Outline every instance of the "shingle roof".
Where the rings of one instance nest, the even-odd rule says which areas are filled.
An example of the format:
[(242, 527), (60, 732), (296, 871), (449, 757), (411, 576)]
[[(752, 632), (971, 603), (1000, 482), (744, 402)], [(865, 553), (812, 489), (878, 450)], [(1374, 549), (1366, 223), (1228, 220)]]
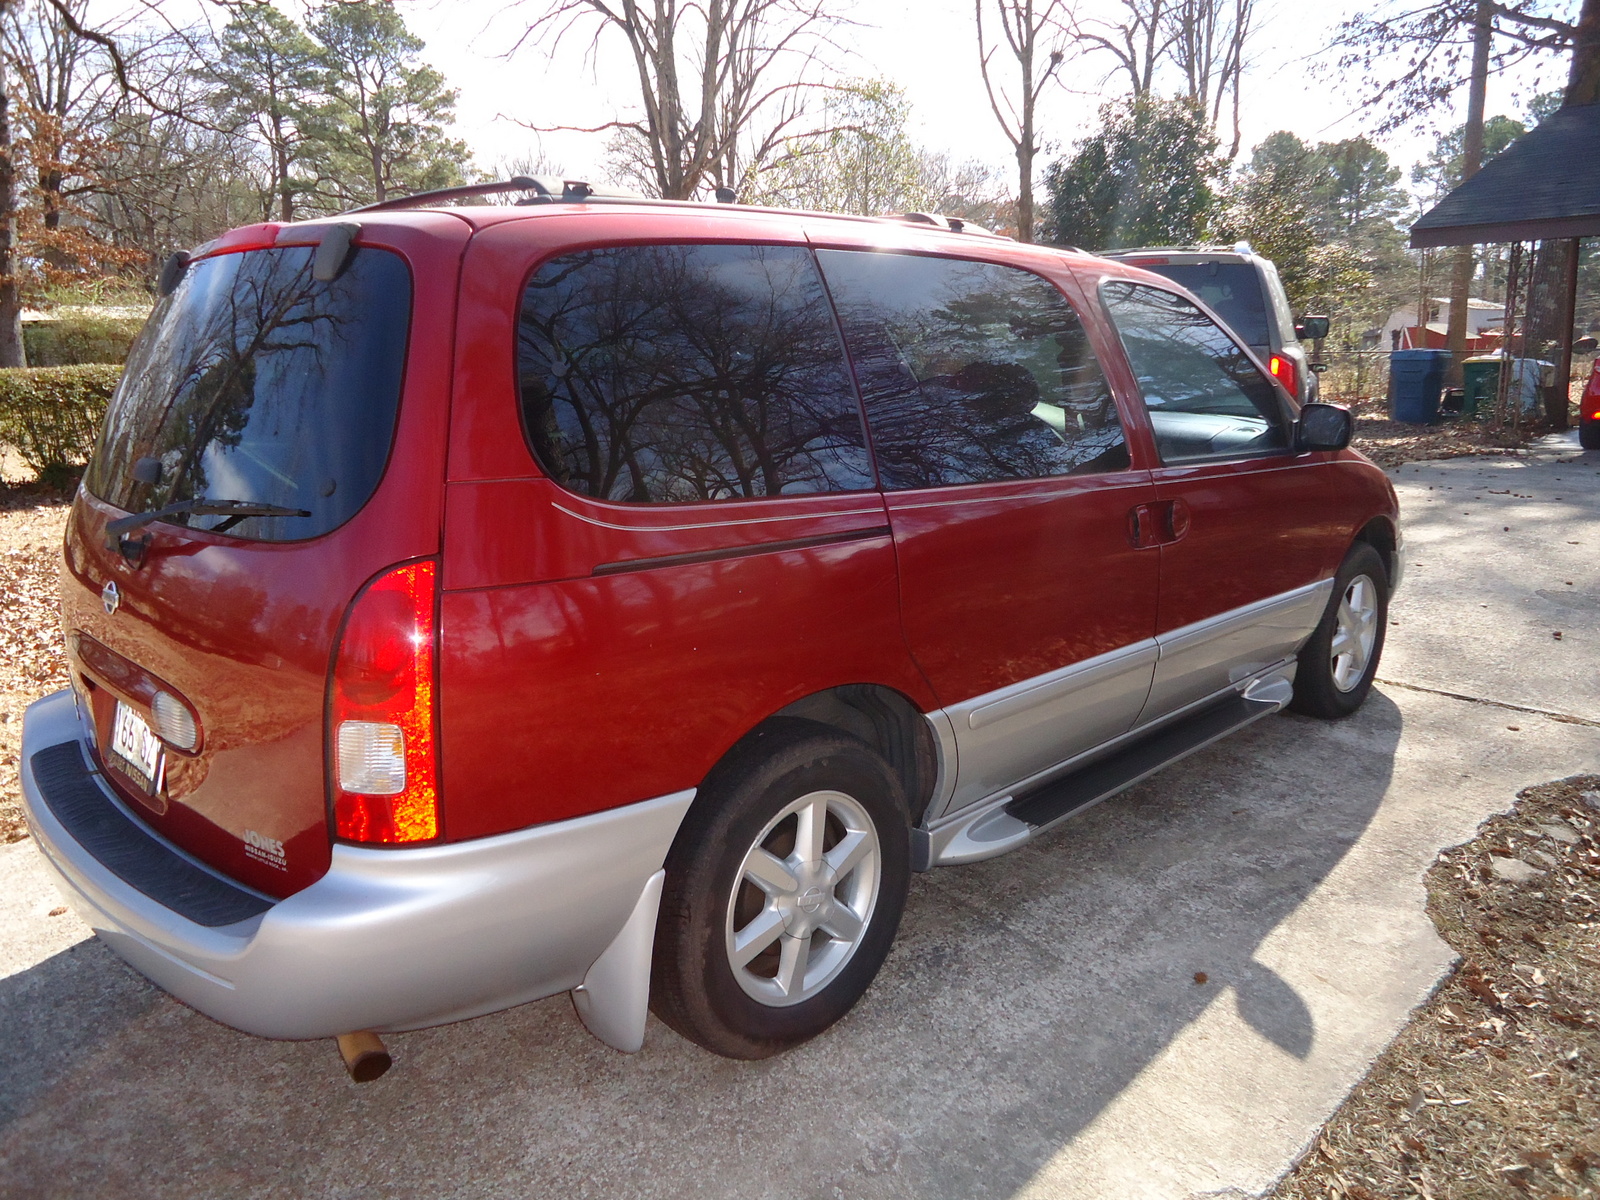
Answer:
[(1485, 165), (1477, 174), (1453, 190), (1412, 226), (1410, 244), (1416, 248), (1600, 235), (1600, 103), (1560, 109)]

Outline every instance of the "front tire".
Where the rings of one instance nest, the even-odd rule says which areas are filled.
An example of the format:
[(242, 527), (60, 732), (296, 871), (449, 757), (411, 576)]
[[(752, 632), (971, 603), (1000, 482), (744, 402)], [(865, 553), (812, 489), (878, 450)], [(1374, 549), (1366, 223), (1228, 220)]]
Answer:
[(652, 1008), (675, 1031), (715, 1053), (744, 1060), (767, 1057), (815, 1036), (843, 1017), (864, 993), (887, 955), (901, 917), (909, 884), (909, 817), (901, 785), (886, 763), (862, 741), (813, 722), (773, 720), (744, 742), (709, 777), (669, 852), (653, 959)]
[(1346, 717), (1358, 710), (1370, 692), (1383, 648), (1387, 626), (1388, 574), (1379, 552), (1366, 543), (1357, 543), (1346, 557), (1337, 574), (1329, 605), (1313, 634), (1300, 652), (1291, 709), (1328, 720)]

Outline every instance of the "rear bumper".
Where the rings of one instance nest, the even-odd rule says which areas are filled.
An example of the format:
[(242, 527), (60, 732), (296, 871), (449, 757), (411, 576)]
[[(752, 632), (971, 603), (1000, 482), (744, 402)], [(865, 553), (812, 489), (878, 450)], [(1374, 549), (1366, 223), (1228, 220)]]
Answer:
[(88, 758), (71, 693), (63, 690), (33, 704), (25, 717), (21, 770), (26, 818), (37, 845), (57, 872), (59, 888), (79, 914), (115, 952), (175, 997), (229, 1026), (268, 1038), (317, 1038), (363, 1029), (386, 1031), (425, 1027), (474, 1016), (574, 988), (623, 930), (647, 893), (694, 793), (687, 791), (610, 811), (471, 842), (397, 850), (335, 846), (329, 872), (313, 885), (247, 919), (216, 927), (198, 924), (128, 883), (81, 843), (47, 804), (32, 762), (36, 753), (74, 741)]

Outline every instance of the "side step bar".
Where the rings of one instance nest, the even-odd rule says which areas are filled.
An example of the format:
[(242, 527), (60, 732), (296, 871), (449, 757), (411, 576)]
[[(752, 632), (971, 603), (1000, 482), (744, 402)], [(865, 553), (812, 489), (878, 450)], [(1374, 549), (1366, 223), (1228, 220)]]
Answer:
[(1280, 709), (1281, 704), (1238, 696), (1200, 712), (1039, 789), (1016, 798), (1003, 807), (1009, 815), (1039, 830), (1047, 829), (1070, 816), (1130, 788), (1161, 769)]
[(1229, 696), (1133, 740), (1069, 773), (1022, 793), (979, 806), (953, 829), (948, 823), (933, 831), (913, 830), (912, 865), (915, 870), (980, 861), (1007, 852), (1071, 816), (1136, 785), (1163, 768), (1284, 707), (1293, 693), (1289, 679), (1270, 678), (1253, 685), (1246, 693)]

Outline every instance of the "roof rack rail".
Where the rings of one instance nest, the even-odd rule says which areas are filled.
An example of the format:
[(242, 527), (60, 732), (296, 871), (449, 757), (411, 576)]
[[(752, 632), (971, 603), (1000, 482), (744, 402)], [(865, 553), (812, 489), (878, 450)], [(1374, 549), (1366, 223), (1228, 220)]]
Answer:
[(515, 202), (520, 205), (594, 199), (627, 200), (645, 199), (637, 193), (622, 189), (596, 187), (583, 180), (568, 180), (557, 177), (517, 175), (502, 181), (494, 181), (419, 192), (397, 197), (347, 210), (352, 213), (416, 207), (452, 200), (516, 192), (529, 193), (522, 199)]
[(965, 233), (1002, 238), (1006, 237), (965, 218), (948, 216), (943, 214), (924, 212), (911, 212), (895, 215), (892, 219), (914, 224), (927, 225), (957, 233)]

